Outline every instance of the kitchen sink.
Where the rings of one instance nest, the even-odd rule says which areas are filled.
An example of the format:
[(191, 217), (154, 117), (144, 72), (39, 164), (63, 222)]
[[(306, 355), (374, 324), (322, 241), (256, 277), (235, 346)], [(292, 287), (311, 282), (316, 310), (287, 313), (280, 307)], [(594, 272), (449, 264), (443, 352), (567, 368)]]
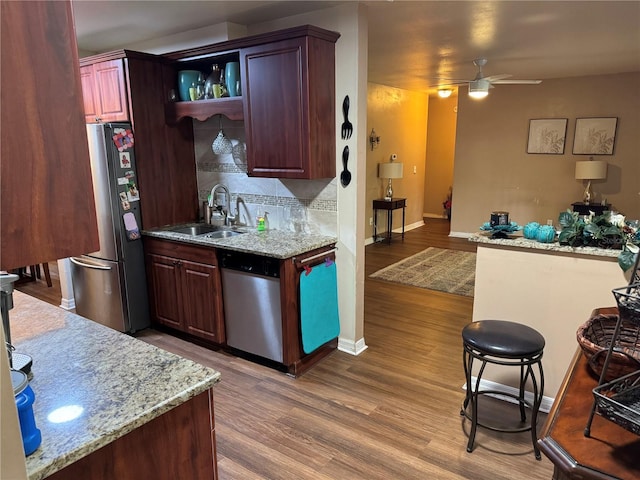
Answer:
[(208, 238), (225, 238), (241, 234), (246, 232), (236, 230), (232, 227), (224, 226), (217, 226), (206, 224), (197, 224), (197, 225), (174, 228), (169, 231), (194, 236), (202, 236)]
[(221, 227), (218, 227), (206, 224), (200, 224), (193, 226), (176, 228), (171, 230), (172, 232), (186, 234), (195, 236), (209, 233), (217, 231)]
[(218, 230), (213, 232), (202, 235), (207, 238), (225, 238), (234, 236), (242, 234), (243, 232), (228, 230)]

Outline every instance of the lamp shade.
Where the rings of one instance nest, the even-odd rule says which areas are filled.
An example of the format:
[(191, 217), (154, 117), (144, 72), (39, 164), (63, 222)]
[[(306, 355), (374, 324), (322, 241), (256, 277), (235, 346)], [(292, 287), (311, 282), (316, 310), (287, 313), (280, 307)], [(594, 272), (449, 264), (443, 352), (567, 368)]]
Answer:
[(607, 175), (607, 161), (593, 160), (591, 161), (580, 161), (576, 162), (575, 175), (575, 179), (580, 180), (587, 180), (606, 179)]
[(390, 162), (388, 163), (380, 163), (379, 165), (378, 178), (403, 178), (403, 164), (396, 162)]

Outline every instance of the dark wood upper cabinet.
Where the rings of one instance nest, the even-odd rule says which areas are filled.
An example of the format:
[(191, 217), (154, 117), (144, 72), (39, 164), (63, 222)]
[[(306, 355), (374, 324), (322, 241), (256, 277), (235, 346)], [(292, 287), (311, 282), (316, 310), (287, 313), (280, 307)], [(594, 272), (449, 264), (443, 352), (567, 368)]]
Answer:
[(121, 121), (129, 120), (129, 114), (127, 102), (127, 93), (125, 85), (125, 75), (122, 60), (118, 59), (80, 67), (84, 102), (85, 117), (86, 123), (99, 123)]
[(240, 55), (243, 84), (245, 128), (247, 148), (248, 172), (249, 176), (311, 179), (318, 178), (333, 178), (336, 174), (335, 149), (335, 42), (309, 35), (294, 38), (241, 49)]
[(95, 251), (99, 248), (85, 123), (75, 33), (70, 2), (0, 2), (1, 22), (1, 86), (0, 99), (1, 121), (0, 268), (6, 270)]
[(242, 97), (186, 102), (168, 103), (165, 110), (167, 122), (173, 124), (186, 117), (204, 120), (216, 114), (223, 114), (234, 120), (244, 119), (247, 149), (248, 175), (259, 177), (314, 179), (336, 177), (335, 98), (335, 44), (340, 34), (306, 25), (228, 41), (206, 46), (165, 54), (166, 59), (174, 61), (174, 86), (178, 70), (191, 69), (205, 73), (210, 70), (212, 62), (222, 66), (229, 61), (240, 61), (240, 78)]
[[(92, 68), (102, 80), (93, 84), (102, 90), (99, 95), (94, 92), (93, 98), (100, 98), (103, 106), (111, 105), (111, 113), (116, 112), (118, 108), (119, 87), (114, 86), (121, 78), (124, 91), (126, 119), (132, 122), (134, 133), (138, 180), (141, 198), (142, 228), (148, 228), (193, 221), (198, 218), (199, 210), (194, 154), (192, 119), (188, 118), (178, 123), (168, 124), (165, 120), (165, 105), (174, 77), (173, 64), (160, 56), (125, 50), (121, 50), (83, 58), (79, 61), (82, 69)], [(85, 105), (92, 105), (88, 89), (84, 89)], [(113, 66), (122, 66), (120, 76)], [(103, 111), (102, 123), (107, 121)]]

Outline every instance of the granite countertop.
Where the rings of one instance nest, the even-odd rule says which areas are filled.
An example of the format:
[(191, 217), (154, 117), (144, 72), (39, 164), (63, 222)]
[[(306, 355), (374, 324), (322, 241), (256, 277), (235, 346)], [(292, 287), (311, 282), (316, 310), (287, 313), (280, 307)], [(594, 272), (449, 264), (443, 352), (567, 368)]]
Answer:
[(199, 225), (195, 223), (187, 223), (142, 231), (144, 235), (152, 237), (204, 246), (209, 246), (229, 250), (257, 254), (279, 259), (286, 259), (319, 248), (334, 244), (338, 241), (335, 237), (292, 232), (280, 230), (270, 230), (259, 232), (249, 227), (233, 227), (233, 229), (244, 233), (226, 238), (209, 238), (205, 235), (195, 236), (176, 232), (171, 230), (181, 227)]
[[(14, 290), (14, 307), (10, 312), (11, 335), (16, 351), (33, 357), (32, 378), (30, 385), (35, 393), (34, 412), (36, 423), (42, 434), (42, 443), (36, 451), (26, 458), (27, 470), (30, 479), (41, 479), (63, 468), (212, 387), (220, 378), (219, 372), (193, 362)], [(59, 423), (52, 420), (51, 412), (80, 411), (78, 418)]]
[(531, 239), (524, 238), (521, 234), (513, 235), (506, 239), (492, 239), (489, 234), (477, 233), (468, 238), (469, 241), (481, 244), (486, 244), (494, 246), (499, 246), (519, 248), (573, 254), (617, 258), (620, 252), (620, 250), (591, 247), (574, 247), (562, 245), (556, 242), (552, 243), (544, 243)]

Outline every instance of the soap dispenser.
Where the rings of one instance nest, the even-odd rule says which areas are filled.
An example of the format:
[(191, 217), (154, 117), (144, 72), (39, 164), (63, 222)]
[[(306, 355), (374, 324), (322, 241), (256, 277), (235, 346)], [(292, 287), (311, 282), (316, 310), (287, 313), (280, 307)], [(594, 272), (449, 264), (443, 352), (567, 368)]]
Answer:
[(268, 214), (270, 212), (264, 211), (263, 213), (259, 212), (257, 215), (256, 219), (256, 223), (257, 231), (264, 231), (269, 229), (269, 225)]

